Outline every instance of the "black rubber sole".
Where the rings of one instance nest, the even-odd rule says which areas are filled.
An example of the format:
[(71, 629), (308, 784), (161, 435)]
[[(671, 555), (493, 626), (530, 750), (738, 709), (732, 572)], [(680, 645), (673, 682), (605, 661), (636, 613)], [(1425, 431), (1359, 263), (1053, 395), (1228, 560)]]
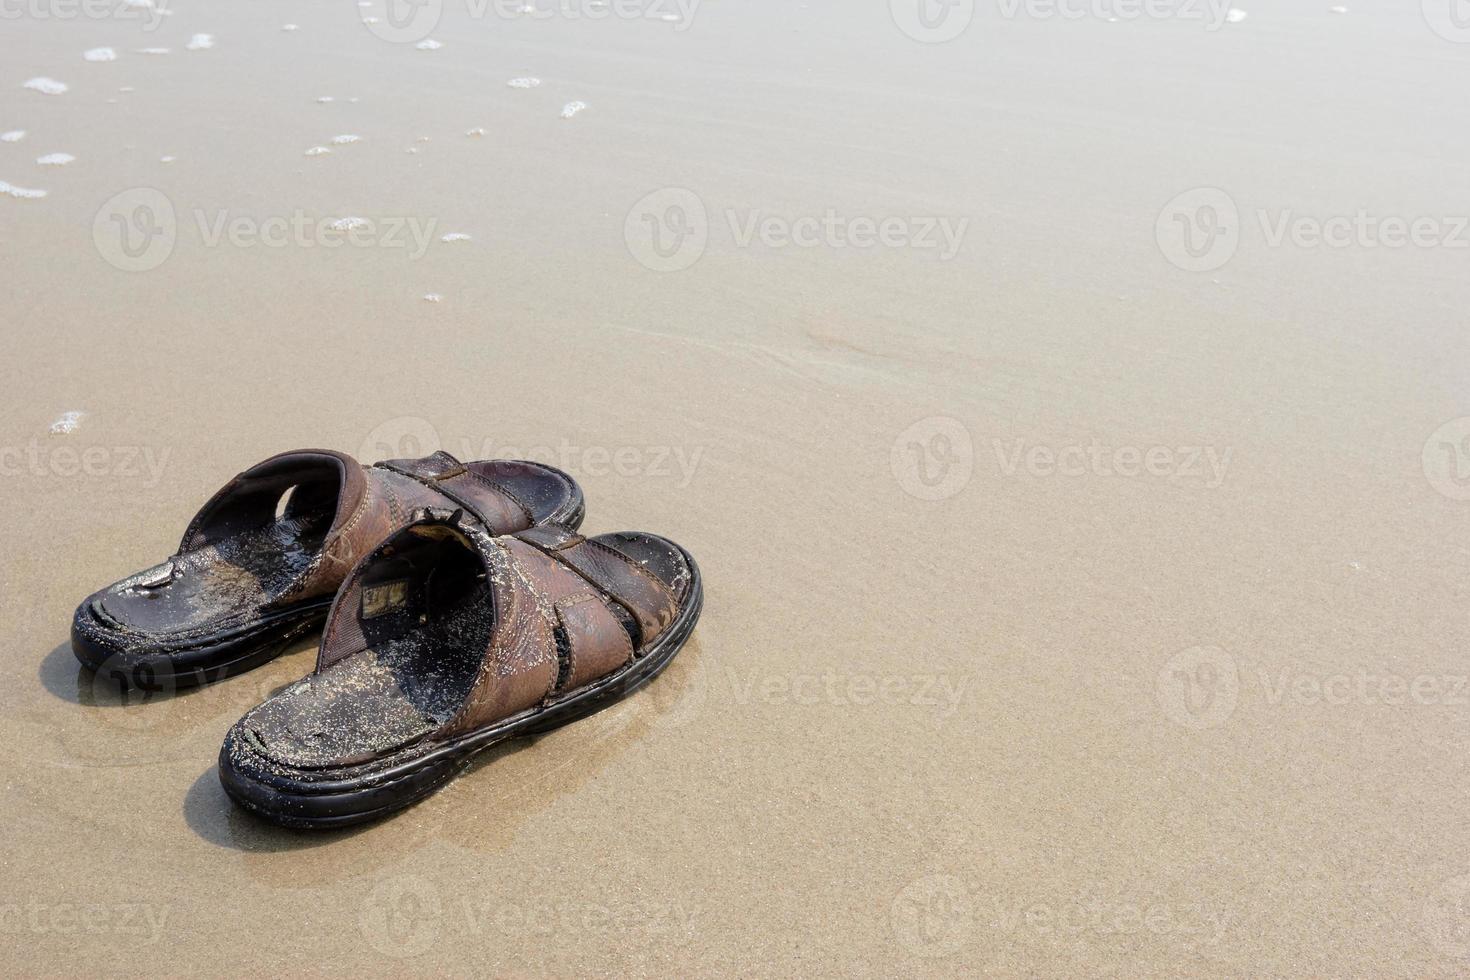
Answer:
[(280, 613), (244, 633), (173, 650), (136, 654), (114, 651), (93, 642), (74, 622), (71, 637), (72, 652), (83, 666), (114, 683), (123, 691), (134, 690), (152, 693), (165, 693), (212, 683), (258, 667), (280, 656), (291, 641), (322, 627), (330, 608), (329, 599), (305, 608)]
[(547, 464), (537, 464), (566, 480), (571, 490), (571, 495), (568, 501), (549, 516), (543, 523), (559, 524), (575, 531), (579, 529), (585, 517), (585, 500), (582, 489), (579, 483), (563, 471)]
[(238, 744), (236, 728), (228, 733), (219, 758), (219, 777), (228, 796), (243, 809), (276, 824), (295, 829), (334, 829), (378, 819), (422, 800), (447, 784), (480, 752), (508, 739), (538, 735), (584, 718), (632, 694), (664, 670), (690, 636), (702, 610), (703, 594), (700, 572), (692, 557), (680, 549), (691, 571), (690, 597), (667, 630), (631, 663), (549, 705), (533, 708), (429, 749), (356, 767), (335, 778), (326, 773), (317, 778), (269, 771), (263, 764), (261, 773), (242, 772), (233, 759), (237, 752), (254, 753), (250, 746)]

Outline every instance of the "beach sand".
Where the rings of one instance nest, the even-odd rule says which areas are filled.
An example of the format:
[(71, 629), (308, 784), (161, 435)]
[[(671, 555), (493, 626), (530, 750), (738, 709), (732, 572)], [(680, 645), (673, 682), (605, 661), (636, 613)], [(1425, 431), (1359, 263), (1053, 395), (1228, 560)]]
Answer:
[[(177, 0), (169, 15), (65, 16), (65, 0), (30, 0), (0, 38), (0, 147), (0, 310), (7, 366), (0, 415), (5, 485), (0, 711), (1, 937), (11, 975), (1249, 975), (1462, 976), (1470, 966), (1470, 786), (1466, 521), (1470, 514), (1470, 294), (1464, 46), (1416, 6), (1278, 4), (1116, 19), (1100, 0), (1068, 20), (1016, 3), (953, 6), (947, 20), (833, 0), (571, 8), (535, 19), (496, 5), (428, 4), (432, 25), (349, 4)], [(702, 563), (708, 602), (694, 638), (654, 685), (590, 720), (489, 754), (448, 789), (393, 819), (352, 831), (307, 835), (271, 828), (231, 807), (214, 771), (220, 739), (244, 710), (313, 667), (313, 640), (261, 670), (176, 697), (124, 704), (77, 667), (66, 638), (73, 606), (91, 591), (170, 554), (194, 511), (235, 472), (274, 452), (309, 445), (376, 459), (443, 448), (461, 457), (528, 456), (566, 467), (586, 487), (588, 533), (647, 528), (681, 542)]]

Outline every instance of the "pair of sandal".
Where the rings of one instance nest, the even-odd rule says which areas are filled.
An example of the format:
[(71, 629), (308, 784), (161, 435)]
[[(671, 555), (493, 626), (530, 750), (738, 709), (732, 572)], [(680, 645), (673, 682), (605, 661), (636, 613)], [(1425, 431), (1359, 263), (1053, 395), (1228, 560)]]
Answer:
[(594, 712), (646, 683), (666, 666), (691, 634), (702, 605), (701, 575), (692, 557), (675, 543), (648, 533), (576, 534), (584, 513), (583, 493), (570, 476), (545, 464), (500, 460), (461, 463), (445, 452), (365, 466), (341, 452), (306, 450), (279, 454), (239, 474), (208, 502), (188, 526), (177, 555), (91, 595), (76, 609), (72, 647), (82, 664), (125, 687), (159, 692), (218, 680), (274, 660), (293, 638), (324, 624), (315, 670), (250, 711), (229, 730), (219, 756), (219, 774), (227, 794), (244, 808), (288, 827), (329, 829), (376, 818), (419, 800), (448, 782), (476, 752), (504, 739), (544, 732)]

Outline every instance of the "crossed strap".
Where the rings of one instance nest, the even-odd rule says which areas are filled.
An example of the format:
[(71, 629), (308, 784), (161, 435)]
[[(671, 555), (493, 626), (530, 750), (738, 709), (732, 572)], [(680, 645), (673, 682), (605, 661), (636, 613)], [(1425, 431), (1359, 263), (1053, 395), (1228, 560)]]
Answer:
[(619, 605), (636, 620), (639, 630), (639, 646), (646, 645), (659, 635), (671, 622), (677, 610), (675, 599), (665, 584), (619, 551), (560, 526), (544, 526), (517, 533), (506, 546), (515, 547), (514, 542), (528, 542), (559, 565), (576, 573), (582, 580)]
[(375, 464), (377, 468), (408, 476), (463, 508), (496, 533), (505, 533), (511, 529), (530, 526), (536, 522), (529, 508), (512, 490), (468, 468), (447, 452), (439, 451), (423, 458), (386, 460)]
[(458, 527), (478, 548), (490, 572), (496, 620), (479, 674), (460, 712), (445, 727), (442, 734), (453, 735), (534, 706), (595, 681), (629, 663), (670, 625), (678, 608), (673, 595), (661, 581), (615, 549), (559, 527), (541, 527), (493, 539), (480, 529), (462, 524)]

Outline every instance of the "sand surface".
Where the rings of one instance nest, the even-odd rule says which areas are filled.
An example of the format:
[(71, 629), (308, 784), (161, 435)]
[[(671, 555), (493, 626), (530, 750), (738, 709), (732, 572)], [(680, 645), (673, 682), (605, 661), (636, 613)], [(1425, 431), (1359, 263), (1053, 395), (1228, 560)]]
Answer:
[[(880, 2), (717, 0), (621, 15), (528, 17), (449, 0), (430, 26), (347, 2), (176, 0), (169, 15), (83, 16), (60, 0), (27, 0), (0, 24), (0, 133), (0, 239), (3, 493), (0, 932), (8, 975), (1118, 975), (1463, 976), (1470, 967), (1470, 709), (1466, 574), (1470, 569), (1470, 256), (1466, 46), (1435, 5), (1276, 3), (1117, 19), (1104, 1), (1069, 19), (994, 1), (924, 22)], [(259, 671), (179, 697), (124, 705), (79, 670), (66, 641), (71, 609), (88, 592), (169, 555), (192, 514), (230, 475), (270, 453), (323, 445), (370, 460), (443, 448), (468, 459), (524, 454), (568, 468), (586, 487), (589, 532), (647, 528), (682, 542), (703, 564), (708, 603), (692, 642), (651, 688), (588, 721), (490, 755), (449, 789), (395, 819), (351, 832), (306, 836), (270, 828), (231, 808), (214, 774), (221, 735), (251, 705), (312, 668), (312, 641)]]

